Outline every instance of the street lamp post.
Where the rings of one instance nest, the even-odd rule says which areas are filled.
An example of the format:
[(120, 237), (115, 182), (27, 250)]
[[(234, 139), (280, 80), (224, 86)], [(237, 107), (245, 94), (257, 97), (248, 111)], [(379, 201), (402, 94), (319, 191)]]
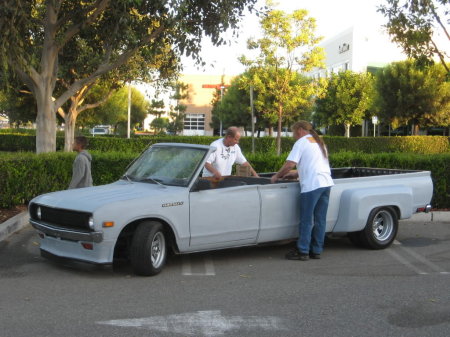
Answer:
[(373, 136), (375, 137), (376, 135), (376, 127), (378, 123), (378, 118), (377, 116), (373, 116), (372, 118), (372, 122), (374, 126)]
[(222, 112), (223, 114), (222, 110), (223, 106), (222, 107), (223, 95), (225, 87), (226, 86), (222, 85), (220, 86), (221, 94), (221, 101), (220, 106), (221, 104), (220, 119), (220, 129), (219, 127), (220, 131), (219, 130), (220, 134), (220, 138), (221, 137), (223, 132), (222, 117)]
[(252, 84), (250, 87), (250, 96), (251, 114), (251, 120), (252, 138), (252, 153), (256, 152), (255, 151), (255, 142), (254, 135), (255, 129), (254, 110), (254, 106), (253, 97), (254, 89)]
[(128, 140), (130, 138), (130, 134), (131, 114), (131, 82), (128, 88), (128, 109), (127, 126), (127, 136)]

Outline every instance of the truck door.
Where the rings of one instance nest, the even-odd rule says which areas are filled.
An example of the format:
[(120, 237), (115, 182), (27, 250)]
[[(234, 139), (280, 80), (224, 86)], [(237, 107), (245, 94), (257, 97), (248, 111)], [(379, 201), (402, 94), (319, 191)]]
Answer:
[(256, 186), (237, 186), (231, 187), (190, 192), (190, 230), (191, 236), (190, 247), (198, 246), (200, 248), (210, 248), (229, 247), (255, 243), (259, 231), (260, 211), (260, 197)]

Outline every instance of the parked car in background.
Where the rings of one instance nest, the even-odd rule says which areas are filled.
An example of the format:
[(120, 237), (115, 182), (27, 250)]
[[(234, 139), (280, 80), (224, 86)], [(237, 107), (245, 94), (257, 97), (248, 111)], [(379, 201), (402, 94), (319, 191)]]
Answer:
[(106, 135), (110, 134), (110, 127), (108, 126), (98, 125), (100, 126), (96, 126), (90, 130), (90, 133), (93, 135), (91, 136), (100, 135)]

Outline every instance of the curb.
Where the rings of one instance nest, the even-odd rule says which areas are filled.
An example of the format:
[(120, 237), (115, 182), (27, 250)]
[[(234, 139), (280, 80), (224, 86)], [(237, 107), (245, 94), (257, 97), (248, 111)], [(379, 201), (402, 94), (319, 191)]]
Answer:
[(450, 223), (450, 212), (440, 211), (436, 211), (438, 212), (423, 213), (419, 213), (413, 214), (411, 218), (400, 221), (409, 222), (435, 222)]
[(0, 223), (0, 242), (8, 238), (9, 236), (23, 228), (29, 224), (29, 216), (28, 211), (25, 211), (18, 214), (13, 217), (2, 223)]

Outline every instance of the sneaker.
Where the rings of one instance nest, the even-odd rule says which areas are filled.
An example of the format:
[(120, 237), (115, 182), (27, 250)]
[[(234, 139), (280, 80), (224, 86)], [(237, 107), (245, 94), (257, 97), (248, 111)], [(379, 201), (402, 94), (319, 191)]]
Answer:
[(321, 254), (318, 254), (310, 252), (309, 257), (312, 259), (321, 259)]
[(290, 251), (285, 255), (285, 257), (286, 259), (291, 260), (296, 260), (305, 261), (309, 260), (309, 254), (299, 252), (298, 249), (294, 249)]

